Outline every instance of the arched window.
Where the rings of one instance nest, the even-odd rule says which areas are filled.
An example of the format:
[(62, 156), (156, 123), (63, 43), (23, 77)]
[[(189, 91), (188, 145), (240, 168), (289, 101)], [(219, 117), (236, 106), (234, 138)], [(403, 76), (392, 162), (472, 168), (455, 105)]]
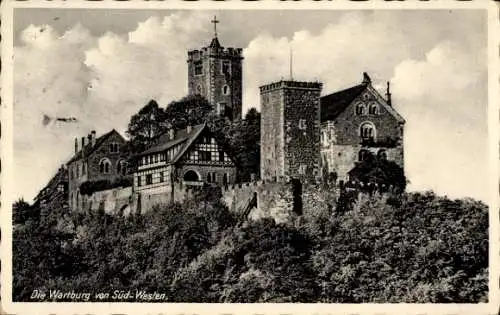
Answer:
[(211, 178), (212, 179), (211, 173), (208, 173), (207, 178), (207, 182), (210, 183), (212, 182)]
[(379, 113), (379, 109), (377, 104), (375, 103), (371, 103), (369, 106), (369, 114), (372, 115), (378, 115)]
[(360, 135), (363, 140), (372, 140), (376, 137), (376, 133), (375, 126), (370, 122), (364, 122), (366, 123), (362, 123), (360, 127)]
[(228, 95), (230, 90), (229, 91), (229, 87), (226, 85), (225, 84), (222, 88), (222, 91), (223, 95)]
[(117, 173), (123, 175), (125, 175), (127, 173), (127, 169), (128, 163), (124, 160), (119, 160), (117, 163)]
[(227, 173), (224, 173), (223, 176), (223, 184), (226, 185), (228, 184), (228, 177)]
[(357, 103), (356, 106), (356, 115), (364, 115), (366, 114), (365, 109), (365, 107), (363, 103)]
[(363, 149), (359, 151), (358, 156), (358, 161), (363, 161), (367, 159), (369, 155), (369, 152), (366, 150)]
[(99, 164), (99, 170), (101, 174), (109, 174), (111, 166), (111, 163), (109, 159), (105, 158), (102, 158)]
[(387, 153), (385, 149), (380, 149), (377, 154), (377, 157), (381, 160), (387, 160)]

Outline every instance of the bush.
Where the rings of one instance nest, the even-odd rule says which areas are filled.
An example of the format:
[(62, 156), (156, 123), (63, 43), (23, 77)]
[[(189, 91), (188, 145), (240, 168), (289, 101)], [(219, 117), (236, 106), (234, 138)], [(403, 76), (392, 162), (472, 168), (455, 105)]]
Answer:
[(106, 180), (88, 181), (81, 183), (79, 188), (82, 195), (91, 195), (96, 192), (115, 188), (122, 187), (128, 187), (132, 186), (132, 180), (126, 177), (122, 177), (112, 181)]

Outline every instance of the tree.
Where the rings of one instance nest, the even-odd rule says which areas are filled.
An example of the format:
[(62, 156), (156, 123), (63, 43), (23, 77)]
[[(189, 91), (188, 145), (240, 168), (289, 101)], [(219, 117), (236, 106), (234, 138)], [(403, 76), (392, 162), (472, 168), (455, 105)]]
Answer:
[(172, 102), (165, 108), (165, 115), (166, 119), (174, 129), (183, 129), (190, 125), (197, 125), (206, 122), (212, 112), (213, 106), (203, 97), (199, 95), (189, 95), (177, 101)]
[(406, 179), (403, 168), (393, 161), (388, 160), (376, 156), (370, 152), (366, 152), (364, 160), (358, 162), (354, 168), (349, 171), (350, 178), (364, 183), (375, 183), (379, 185), (393, 186), (400, 191), (404, 191), (406, 184)]
[(252, 173), (258, 176), (260, 168), (260, 114), (255, 108), (251, 108), (247, 113), (243, 120), (237, 120), (230, 123), (224, 118), (211, 117), (209, 124), (210, 129), (213, 131), (218, 142), (224, 146), (234, 159), (237, 167), (237, 180), (241, 182), (250, 181)]
[(133, 115), (128, 125), (127, 135), (130, 137), (130, 143), (133, 151), (137, 152), (144, 149), (148, 145), (157, 137), (168, 130), (167, 117), (165, 111), (161, 108), (155, 100), (151, 100), (148, 104), (143, 107), (137, 114)]
[(36, 209), (32, 207), (26, 202), (25, 202), (23, 198), (19, 198), (13, 205), (13, 223), (16, 224), (24, 224), (27, 220), (36, 218), (37, 217), (39, 213), (37, 213)]

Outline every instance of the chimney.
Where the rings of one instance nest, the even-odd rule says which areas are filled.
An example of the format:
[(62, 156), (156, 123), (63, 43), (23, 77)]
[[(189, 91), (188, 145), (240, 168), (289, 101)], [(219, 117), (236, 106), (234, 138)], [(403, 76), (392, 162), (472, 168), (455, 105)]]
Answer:
[(96, 132), (97, 131), (93, 130), (91, 132), (91, 147), (95, 146), (96, 142)]
[(390, 89), (390, 83), (388, 80), (387, 82), (386, 99), (388, 105), (391, 106), (392, 106), (392, 103)]
[(175, 130), (174, 128), (170, 128), (169, 130), (169, 134), (170, 140), (173, 140), (175, 137)]
[(191, 124), (188, 124), (187, 129), (187, 134), (191, 133), (192, 129), (192, 128)]
[(81, 137), (81, 149), (83, 150), (85, 146), (85, 137)]
[(78, 140), (79, 139), (75, 138), (74, 149), (75, 147), (75, 155), (78, 151)]
[(363, 72), (363, 79), (362, 84), (366, 85), (370, 85), (371, 83), (371, 79), (367, 73), (365, 72)]

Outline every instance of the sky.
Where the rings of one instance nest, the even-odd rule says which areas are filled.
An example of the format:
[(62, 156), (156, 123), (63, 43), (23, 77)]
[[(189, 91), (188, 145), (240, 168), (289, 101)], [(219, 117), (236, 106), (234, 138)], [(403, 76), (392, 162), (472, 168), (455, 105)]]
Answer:
[[(227, 11), (39, 9), (14, 9), (14, 153), (15, 191), (18, 196), (30, 201), (55, 173), (58, 167), (70, 158), (74, 150), (74, 138), (85, 136), (93, 129), (100, 135), (114, 128), (124, 135), (129, 118), (153, 98), (162, 106), (187, 94), (187, 50), (207, 46), (213, 36), (212, 16), (217, 15), (219, 41), (225, 47), (240, 47), (244, 49), (243, 82), (243, 111), (253, 107), (260, 108), (258, 86), (289, 77), (289, 50), (293, 48), (293, 75), (295, 80), (317, 80), (323, 82), (323, 95), (361, 83), (363, 71), (369, 73), (375, 86), (383, 96), (386, 81), (390, 81), (393, 105), (406, 120), (405, 135), (405, 170), (410, 183), (409, 190), (430, 190), (453, 198), (467, 196), (484, 200), (488, 199), (487, 64), (487, 16), (484, 10), (463, 10), (295, 11), (291, 10)], [(43, 115), (54, 117), (76, 117), (79, 123), (58, 123), (42, 124)]]

